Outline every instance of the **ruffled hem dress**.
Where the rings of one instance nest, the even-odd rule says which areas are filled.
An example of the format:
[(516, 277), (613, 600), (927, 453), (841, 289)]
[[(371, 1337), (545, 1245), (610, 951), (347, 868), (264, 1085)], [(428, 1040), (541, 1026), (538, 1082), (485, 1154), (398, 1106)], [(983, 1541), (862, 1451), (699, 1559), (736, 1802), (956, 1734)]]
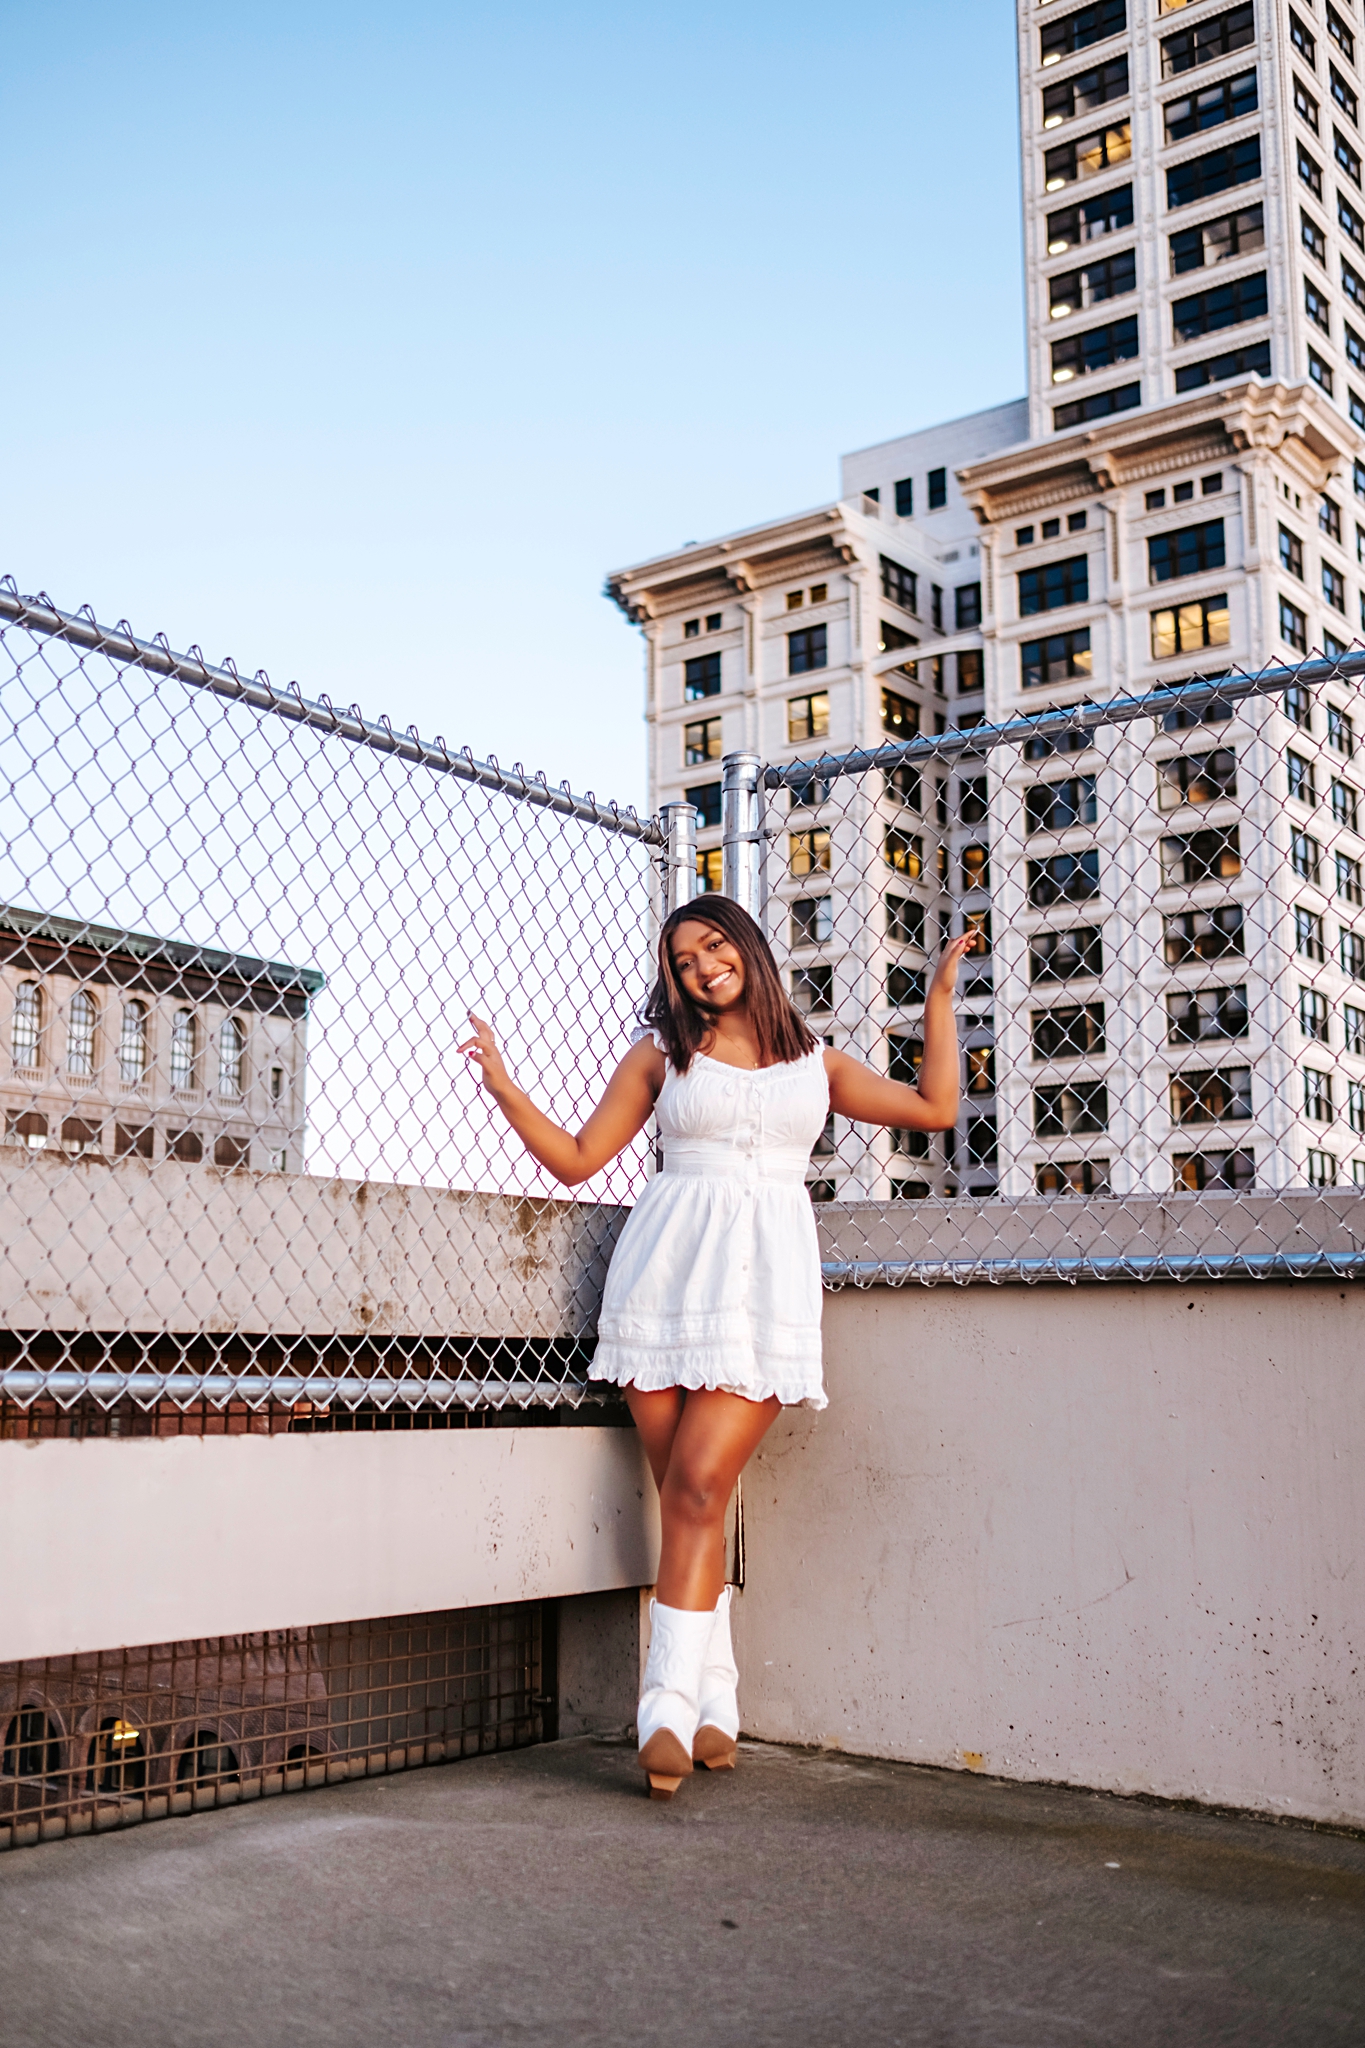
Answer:
[(609, 1267), (590, 1378), (652, 1390), (674, 1387), (726, 1390), (755, 1401), (777, 1396), (784, 1406), (826, 1407), (822, 1376), (820, 1256), (813, 1212), (804, 1184), (809, 1158), (829, 1114), (829, 1091), (820, 1048), (802, 1059), (748, 1072), (697, 1054), (685, 1076), (669, 1067), (655, 1107), (663, 1161), (628, 1217)]

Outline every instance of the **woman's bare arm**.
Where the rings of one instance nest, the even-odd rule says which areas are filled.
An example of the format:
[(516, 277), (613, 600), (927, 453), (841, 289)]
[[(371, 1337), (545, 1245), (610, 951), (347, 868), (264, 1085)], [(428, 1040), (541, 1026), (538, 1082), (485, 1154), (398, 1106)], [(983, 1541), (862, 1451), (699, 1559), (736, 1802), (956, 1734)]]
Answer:
[(651, 1039), (633, 1045), (612, 1074), (602, 1098), (576, 1136), (553, 1123), (509, 1077), (490, 1024), (470, 1013), (474, 1035), (458, 1047), (481, 1069), (481, 1081), (531, 1155), (561, 1182), (573, 1187), (591, 1177), (620, 1153), (642, 1129), (651, 1114), (664, 1077), (664, 1059)]
[(921, 1130), (950, 1129), (957, 1117), (960, 1095), (960, 1062), (953, 1000), (960, 961), (973, 944), (976, 935), (968, 932), (953, 940), (942, 953), (925, 1002), (923, 1051), (918, 1082), (913, 1086), (878, 1075), (848, 1055), (830, 1050), (824, 1054), (832, 1110), (857, 1122)]

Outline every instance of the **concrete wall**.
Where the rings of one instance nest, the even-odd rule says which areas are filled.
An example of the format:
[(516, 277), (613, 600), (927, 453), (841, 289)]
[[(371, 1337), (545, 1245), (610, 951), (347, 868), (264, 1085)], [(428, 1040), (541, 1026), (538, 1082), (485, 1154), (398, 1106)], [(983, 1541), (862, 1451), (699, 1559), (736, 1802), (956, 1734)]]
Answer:
[(1226, 1283), (1198, 1286), (984, 1287), (843, 1292), (825, 1301), (828, 1412), (780, 1417), (745, 1479), (747, 1589), (736, 1607), (744, 1727), (755, 1735), (939, 1764), (1365, 1825), (1365, 1289), (1327, 1284)]
[(579, 1427), (405, 1433), (0, 1441), (0, 1662), (106, 1648), (637, 1587), (654, 1579), (657, 1560), (657, 1499), (633, 1430)]
[(580, 1596), (559, 1602), (557, 1695), (558, 1731), (561, 1739), (591, 1733), (621, 1733), (634, 1727), (644, 1659), (649, 1639), (648, 1591), (629, 1589)]
[(624, 1210), (596, 1204), (189, 1166), (170, 1161), (70, 1159), (59, 1153), (0, 1150), (0, 1324), (13, 1329), (245, 1332), (549, 1337), (580, 1334), (591, 1322)]

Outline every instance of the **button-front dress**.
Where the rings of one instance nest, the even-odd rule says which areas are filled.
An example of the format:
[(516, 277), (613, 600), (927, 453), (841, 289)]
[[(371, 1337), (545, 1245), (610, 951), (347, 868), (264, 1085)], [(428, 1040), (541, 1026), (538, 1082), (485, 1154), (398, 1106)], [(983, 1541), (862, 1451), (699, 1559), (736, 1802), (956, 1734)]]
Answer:
[(801, 1059), (749, 1072), (698, 1054), (684, 1076), (669, 1067), (655, 1107), (663, 1162), (627, 1219), (609, 1267), (590, 1378), (651, 1390), (673, 1387), (720, 1389), (757, 1401), (776, 1395), (783, 1404), (825, 1408), (821, 1352), (821, 1278), (817, 1232), (804, 1178), (811, 1152), (829, 1114), (829, 1092), (821, 1049)]

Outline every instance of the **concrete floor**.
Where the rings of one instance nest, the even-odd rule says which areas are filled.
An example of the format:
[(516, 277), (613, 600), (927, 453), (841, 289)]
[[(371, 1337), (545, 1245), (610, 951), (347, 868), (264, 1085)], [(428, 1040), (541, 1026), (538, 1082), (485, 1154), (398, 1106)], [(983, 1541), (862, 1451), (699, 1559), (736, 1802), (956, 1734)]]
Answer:
[(586, 1738), (514, 1755), (400, 1774), (0, 1857), (0, 2031), (6, 2048), (297, 2048), (315, 2042), (346, 2048), (626, 2048), (836, 2048), (886, 2044), (1040, 2048), (1096, 2043), (1111, 2048), (1320, 2048), (1365, 2042), (1365, 1841), (1155, 1809), (1094, 1796), (746, 1744), (735, 1775), (695, 1776), (668, 1807), (642, 1797), (631, 1750)]

